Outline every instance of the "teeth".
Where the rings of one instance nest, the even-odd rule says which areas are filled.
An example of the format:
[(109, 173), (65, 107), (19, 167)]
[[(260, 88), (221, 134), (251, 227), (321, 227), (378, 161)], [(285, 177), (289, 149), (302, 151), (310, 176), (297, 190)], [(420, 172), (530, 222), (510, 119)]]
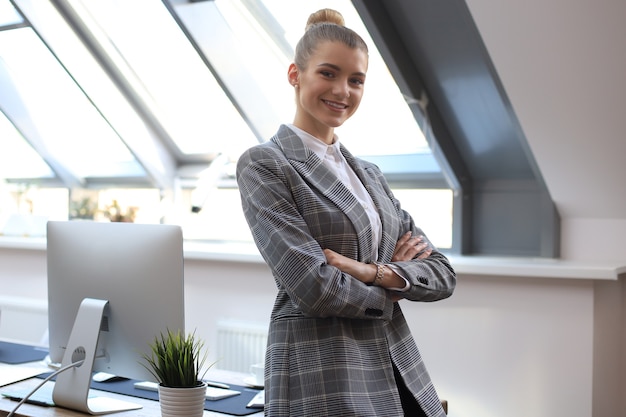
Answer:
[(336, 108), (341, 109), (346, 108), (347, 106), (342, 104), (329, 101), (327, 101), (325, 100), (324, 102), (329, 105)]

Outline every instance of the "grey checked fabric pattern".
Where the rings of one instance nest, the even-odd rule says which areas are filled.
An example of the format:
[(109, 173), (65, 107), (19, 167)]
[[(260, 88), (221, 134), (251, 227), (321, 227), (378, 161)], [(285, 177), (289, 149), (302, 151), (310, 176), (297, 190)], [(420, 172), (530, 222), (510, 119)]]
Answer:
[[(244, 213), (260, 252), (271, 269), (277, 285), (277, 295), (271, 316), (266, 361), (266, 400), (265, 415), (274, 417), (299, 416), (403, 416), (402, 409), (394, 378), (393, 365), (397, 367), (405, 383), (429, 417), (445, 417), (437, 394), (398, 303), (393, 303), (382, 288), (366, 285), (326, 263), (323, 249), (328, 248), (362, 262), (371, 262), (372, 233), (368, 218), (359, 202), (289, 128), (282, 126), (272, 140), (249, 149), (238, 160), (237, 175)], [(356, 158), (342, 146), (341, 151), (370, 194), (379, 212), (383, 228), (378, 257), (381, 262), (390, 263), (396, 242), (404, 232), (411, 230), (414, 235), (423, 234), (393, 196), (380, 170), (374, 165)], [(404, 297), (413, 301), (437, 301), (451, 296), (456, 283), (456, 276), (446, 257), (435, 249), (428, 259), (394, 263), (410, 281), (411, 287)]]

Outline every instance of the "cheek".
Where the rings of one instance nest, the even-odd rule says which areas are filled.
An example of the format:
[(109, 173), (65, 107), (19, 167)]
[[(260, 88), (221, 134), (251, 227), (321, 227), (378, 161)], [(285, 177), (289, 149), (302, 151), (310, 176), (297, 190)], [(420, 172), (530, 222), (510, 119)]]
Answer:
[(358, 108), (361, 102), (363, 93), (362, 91), (359, 91), (352, 94), (353, 104), (354, 109)]
[(312, 106), (318, 104), (320, 95), (320, 92), (310, 86), (304, 88), (300, 88), (299, 102), (304, 105), (308, 106)]

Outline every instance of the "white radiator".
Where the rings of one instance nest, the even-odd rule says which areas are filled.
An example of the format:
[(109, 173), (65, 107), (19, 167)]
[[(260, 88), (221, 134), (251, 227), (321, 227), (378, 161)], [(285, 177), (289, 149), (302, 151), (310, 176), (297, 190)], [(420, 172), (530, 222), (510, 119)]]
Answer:
[(230, 320), (219, 320), (217, 324), (217, 344), (216, 348), (217, 360), (214, 366), (219, 369), (245, 373), (249, 373), (251, 364), (263, 362), (267, 343), (267, 324)]
[(37, 299), (22, 297), (0, 295), (0, 339), (19, 342), (35, 344), (39, 344), (43, 343), (48, 325), (47, 316), (47, 301)]

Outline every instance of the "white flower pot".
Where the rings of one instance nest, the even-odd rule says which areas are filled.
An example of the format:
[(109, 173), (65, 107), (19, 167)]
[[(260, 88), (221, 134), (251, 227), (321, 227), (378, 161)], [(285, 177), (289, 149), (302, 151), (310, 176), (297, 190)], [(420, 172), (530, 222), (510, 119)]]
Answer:
[(206, 392), (206, 383), (192, 388), (175, 388), (159, 385), (158, 391), (162, 417), (200, 417), (203, 415)]

